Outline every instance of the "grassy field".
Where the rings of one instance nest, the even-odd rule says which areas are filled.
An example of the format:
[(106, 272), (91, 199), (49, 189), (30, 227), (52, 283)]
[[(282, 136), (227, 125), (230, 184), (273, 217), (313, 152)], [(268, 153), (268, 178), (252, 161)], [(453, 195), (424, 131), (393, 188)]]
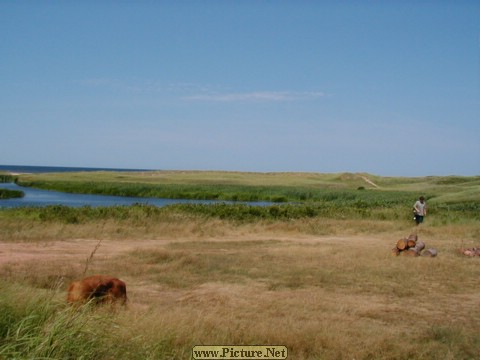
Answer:
[[(297, 187), (314, 194), (299, 205), (279, 204), (261, 210), (241, 205), (175, 206), (159, 209), (147, 206), (72, 209), (63, 207), (39, 209), (11, 209), (0, 212), (0, 358), (101, 359), (189, 359), (194, 345), (286, 345), (291, 359), (475, 359), (480, 357), (480, 295), (477, 284), (480, 274), (480, 259), (463, 257), (459, 248), (480, 246), (479, 177), (384, 178), (363, 174), (264, 174), (176, 172), (134, 174), (72, 174), (77, 182), (147, 184), (155, 187), (163, 184), (193, 186), (201, 184), (213, 187), (234, 186), (247, 192), (250, 187), (275, 188), (267, 196), (284, 196)], [(73, 311), (65, 302), (67, 283), (84, 275), (106, 272), (127, 282), (129, 301), (127, 309), (89, 306)], [(427, 246), (438, 249), (437, 258), (392, 256), (390, 251), (398, 239), (415, 232)], [(420, 194), (426, 195), (432, 211), (421, 226), (414, 226), (410, 208)], [(21, 176), (22, 181), (69, 182), (63, 174)]]
[(381, 206), (384, 202), (399, 204), (403, 206), (422, 194), (433, 203), (480, 203), (480, 176), (472, 177), (460, 177), (456, 176), (411, 178), (403, 177), (382, 177), (366, 174), (341, 173), (337, 174), (295, 173), (248, 173), (226, 172), (163, 171), (125, 173), (109, 172), (56, 173), (44, 174), (24, 174), (17, 177), (17, 181), (22, 185), (69, 192), (133, 196), (177, 198), (211, 199), (252, 201), (263, 200), (279, 202), (292, 201), (310, 202), (347, 200), (375, 202)]

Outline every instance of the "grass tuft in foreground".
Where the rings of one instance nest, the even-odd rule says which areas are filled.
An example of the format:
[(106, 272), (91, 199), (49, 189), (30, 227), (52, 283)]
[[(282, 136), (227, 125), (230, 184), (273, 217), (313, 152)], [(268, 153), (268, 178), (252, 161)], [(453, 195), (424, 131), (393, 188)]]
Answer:
[[(58, 298), (58, 290), (40, 291), (36, 289), (1, 281), (2, 292), (0, 296), (0, 358), (11, 359), (168, 359), (175, 358), (171, 343), (172, 339), (167, 336), (148, 342), (142, 334), (134, 334), (129, 330), (125, 330), (126, 323), (124, 310), (108, 307), (100, 308), (91, 303), (78, 307), (67, 307)], [(129, 318), (130, 324), (134, 323)]]

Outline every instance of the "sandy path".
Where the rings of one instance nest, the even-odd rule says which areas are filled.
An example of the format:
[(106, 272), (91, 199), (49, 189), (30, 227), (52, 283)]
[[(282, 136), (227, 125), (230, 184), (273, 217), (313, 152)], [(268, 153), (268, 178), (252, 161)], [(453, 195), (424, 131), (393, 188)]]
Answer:
[(376, 188), (379, 188), (379, 186), (366, 177), (365, 176), (361, 176), (362, 179), (369, 184)]
[[(203, 241), (196, 238), (183, 238), (181, 239), (148, 239), (131, 241), (125, 240), (104, 240), (99, 243), (99, 240), (85, 239), (42, 242), (37, 242), (33, 243), (27, 242), (0, 242), (0, 266), (11, 263), (16, 263), (16, 264), (40, 260), (44, 261), (67, 260), (79, 260), (82, 264), (98, 246), (95, 252), (95, 258), (109, 259), (138, 249), (145, 249), (163, 247), (173, 242), (196, 241)], [(231, 237), (212, 238), (204, 239), (207, 241), (266, 241), (271, 240), (293, 242), (298, 244), (305, 243), (311, 244), (316, 243), (348, 243), (354, 241), (357, 243), (361, 242), (366, 246), (374, 245), (377, 241), (372, 237), (343, 236), (327, 236), (323, 237), (313, 236), (297, 236), (293, 238), (289, 236), (253, 235), (250, 234)]]
[[(66, 259), (80, 259), (83, 261), (90, 256), (100, 242), (97, 240), (88, 240), (82, 239), (80, 240), (70, 240), (41, 243), (0, 243), (0, 266), (10, 263), (19, 263), (37, 260), (53, 260), (61, 258)], [(125, 241), (107, 240), (101, 242), (95, 253), (96, 257), (108, 258), (117, 256), (119, 254), (141, 248), (146, 248), (161, 244), (165, 244), (169, 242), (164, 240), (142, 240), (133, 242)]]

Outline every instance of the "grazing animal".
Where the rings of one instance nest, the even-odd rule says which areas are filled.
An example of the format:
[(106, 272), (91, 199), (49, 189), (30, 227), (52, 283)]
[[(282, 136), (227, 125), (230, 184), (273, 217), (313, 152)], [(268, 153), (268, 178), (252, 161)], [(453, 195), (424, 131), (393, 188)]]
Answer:
[(102, 275), (94, 275), (78, 281), (75, 281), (70, 284), (68, 289), (67, 302), (71, 304), (78, 303), (84, 303), (92, 299), (99, 303), (113, 303), (118, 301), (122, 304), (125, 304), (127, 300), (126, 285), (123, 281), (113, 277)]

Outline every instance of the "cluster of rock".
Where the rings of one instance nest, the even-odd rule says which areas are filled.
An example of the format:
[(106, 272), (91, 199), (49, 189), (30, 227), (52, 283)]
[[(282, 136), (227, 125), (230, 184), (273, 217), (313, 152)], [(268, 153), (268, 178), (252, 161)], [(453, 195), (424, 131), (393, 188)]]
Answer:
[(476, 256), (480, 256), (480, 248), (472, 247), (474, 248), (462, 249), (462, 253), (467, 256), (473, 257)]
[(425, 249), (425, 243), (418, 240), (418, 236), (416, 234), (412, 234), (406, 238), (403, 238), (397, 241), (396, 246), (392, 250), (392, 254), (396, 256), (401, 255), (414, 257), (419, 256), (433, 257), (437, 256), (437, 250), (433, 248)]

